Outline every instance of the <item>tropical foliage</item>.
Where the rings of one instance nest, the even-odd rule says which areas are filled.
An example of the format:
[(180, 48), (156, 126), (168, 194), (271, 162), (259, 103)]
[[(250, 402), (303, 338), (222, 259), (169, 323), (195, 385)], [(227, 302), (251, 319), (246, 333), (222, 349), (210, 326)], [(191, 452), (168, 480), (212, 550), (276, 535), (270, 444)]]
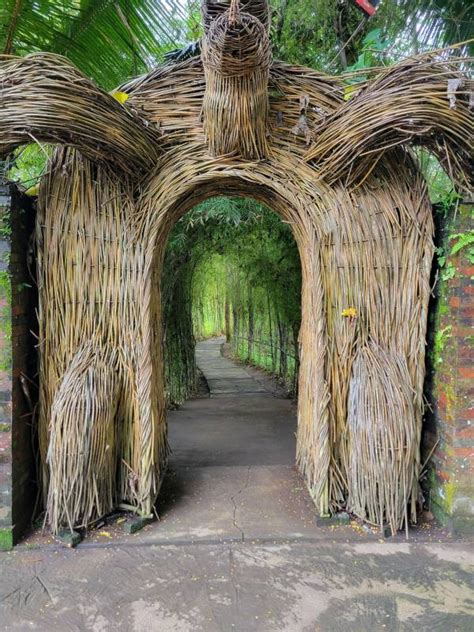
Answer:
[(272, 211), (250, 199), (222, 197), (209, 199), (195, 208), (177, 223), (169, 239), (163, 281), (166, 373), (170, 403), (180, 403), (194, 387), (195, 374), (194, 359), (194, 339), (224, 334), (231, 343), (234, 354), (243, 360), (257, 364), (279, 376), (291, 392), (295, 392), (298, 363), (297, 339), (300, 322), (301, 275), (298, 251), (290, 230)]
[(193, 36), (194, 4), (189, 5), (179, 0), (79, 0), (2, 0), (0, 8), (0, 53), (22, 55), (37, 51), (47, 51), (67, 56), (82, 72), (95, 79), (103, 88), (112, 89), (126, 79), (149, 70), (161, 60), (165, 52)]
[[(375, 16), (368, 20), (351, 0), (273, 0), (274, 13), (273, 28), (277, 56), (294, 63), (300, 63), (329, 72), (336, 73), (347, 69), (357, 63), (369, 32), (377, 28), (386, 44), (381, 52), (379, 47), (371, 47), (371, 52), (377, 55), (379, 63), (387, 63), (411, 54), (444, 47), (473, 38), (474, 4), (460, 0), (382, 0)], [(468, 45), (460, 51), (466, 53)]]

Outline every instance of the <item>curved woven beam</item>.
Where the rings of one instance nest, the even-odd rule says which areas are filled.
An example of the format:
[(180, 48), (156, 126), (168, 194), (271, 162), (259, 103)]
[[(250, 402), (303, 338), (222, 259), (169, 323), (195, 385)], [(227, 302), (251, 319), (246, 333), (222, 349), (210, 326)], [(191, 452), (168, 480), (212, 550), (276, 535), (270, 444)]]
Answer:
[(240, 12), (238, 0), (231, 3), (230, 9), (216, 19), (203, 39), (201, 53), (206, 81), (206, 89), (203, 101), (203, 122), (210, 153), (214, 156), (233, 154), (250, 159), (259, 159), (268, 155), (267, 122), (269, 105), (268, 100), (268, 82), (271, 59), (270, 41), (266, 29), (256, 17)]
[(474, 140), (472, 115), (470, 105), (474, 83), (463, 76), (459, 71), (460, 59), (438, 60), (431, 55), (423, 55), (379, 71), (376, 78), (363, 85), (360, 92), (341, 107), (313, 132), (314, 142), (306, 154), (306, 160), (314, 164), (320, 177), (330, 183), (340, 180), (347, 185), (360, 183), (371, 173), (388, 149), (398, 145), (422, 145), (435, 154), (448, 172), (463, 187), (468, 187), (473, 177), (472, 149)]
[(95, 161), (108, 164), (127, 173), (136, 173), (150, 168), (157, 160), (159, 153), (159, 137), (154, 129), (111, 96), (97, 87), (64, 58), (51, 54), (34, 54), (24, 58), (0, 57), (0, 98), (1, 106), (0, 129), (0, 156), (8, 154), (20, 144), (38, 141), (68, 145), (80, 150), (82, 154)]

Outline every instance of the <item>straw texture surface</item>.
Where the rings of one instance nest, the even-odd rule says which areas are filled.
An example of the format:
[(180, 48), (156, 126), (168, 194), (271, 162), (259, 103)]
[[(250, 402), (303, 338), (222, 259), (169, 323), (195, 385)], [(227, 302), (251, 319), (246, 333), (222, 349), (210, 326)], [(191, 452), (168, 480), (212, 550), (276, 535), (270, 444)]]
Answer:
[[(1, 90), (0, 153), (34, 137), (61, 145), (40, 188), (37, 234), (39, 274), (40, 437), (47, 516), (53, 530), (89, 524), (124, 500), (145, 516), (151, 513), (166, 466), (168, 451), (163, 380), (160, 278), (168, 235), (178, 219), (200, 201), (217, 194), (251, 196), (274, 209), (291, 226), (300, 254), (303, 274), (297, 445), (297, 463), (321, 515), (345, 506), (373, 524), (389, 524), (393, 532), (415, 519), (423, 400), (425, 339), (433, 245), (433, 222), (425, 185), (411, 156), (410, 144), (424, 145), (437, 153), (460, 183), (468, 183), (472, 128), (469, 95), (472, 85), (464, 77), (453, 94), (453, 79), (459, 80), (458, 62), (425, 56), (379, 71), (357, 96), (344, 102), (342, 81), (308, 69), (273, 62), (251, 96), (252, 85), (235, 82), (223, 103), (221, 87), (213, 83), (217, 75), (226, 81), (230, 66), (219, 62), (215, 51), (242, 51), (242, 73), (246, 73), (247, 53), (239, 42), (241, 22), (229, 20), (229, 3), (206, 3), (205, 18), (208, 39), (202, 57), (162, 67), (119, 88), (130, 95), (124, 106), (94, 87), (61, 59), (44, 55), (0, 61)], [(264, 40), (267, 26), (251, 19), (255, 41), (250, 51), (263, 70), (270, 61)], [(243, 2), (247, 14), (256, 16), (266, 2)], [(230, 113), (236, 121), (252, 121), (232, 136)], [(231, 81), (237, 76), (241, 53), (232, 58)], [(226, 4), (215, 22), (209, 17), (217, 4)], [(216, 24), (227, 20), (222, 43)], [(260, 116), (248, 115), (262, 97)]]
[(263, 158), (268, 152), (267, 136), (268, 132), (267, 120), (268, 110), (268, 80), (271, 57), (270, 43), (266, 29), (257, 18), (247, 13), (240, 13), (238, 1), (233, 0), (229, 9), (213, 21), (202, 41), (202, 56), (206, 85), (203, 102), (203, 112), (204, 128), (210, 152), (214, 156), (234, 154), (251, 159)]

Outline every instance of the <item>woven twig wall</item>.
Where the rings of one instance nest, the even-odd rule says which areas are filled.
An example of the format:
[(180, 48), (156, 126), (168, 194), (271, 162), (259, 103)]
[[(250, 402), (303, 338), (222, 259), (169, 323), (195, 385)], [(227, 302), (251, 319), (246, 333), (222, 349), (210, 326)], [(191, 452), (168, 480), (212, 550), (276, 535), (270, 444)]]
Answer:
[[(0, 61), (1, 94), (0, 154), (31, 137), (74, 147), (58, 151), (40, 189), (37, 233), (39, 274), (40, 438), (45, 499), (51, 528), (84, 526), (124, 501), (144, 515), (151, 514), (168, 454), (162, 367), (160, 278), (167, 237), (176, 220), (194, 205), (214, 194), (249, 195), (271, 207), (291, 226), (300, 251), (303, 279), (297, 446), (297, 462), (321, 514), (344, 506), (373, 524), (389, 524), (394, 532), (416, 516), (426, 326), (432, 253), (432, 217), (425, 186), (406, 146), (410, 142), (433, 148), (461, 183), (468, 181), (472, 126), (469, 100), (470, 84), (459, 76), (458, 63), (422, 57), (393, 68), (375, 71), (376, 79), (345, 104), (342, 82), (307, 69), (274, 62), (267, 73), (272, 89), (264, 119), (249, 113), (265, 95), (263, 79), (253, 101), (235, 73), (226, 113), (220, 87), (212, 95), (212, 72), (226, 79), (212, 50), (204, 48), (205, 69), (200, 58), (168, 65), (122, 87), (130, 96), (123, 107), (69, 69), (53, 74), (54, 59), (34, 58)], [(271, 63), (258, 42), (251, 52), (259, 59)], [(265, 156), (265, 160), (242, 160), (244, 155)], [(230, 116), (240, 131), (234, 137)], [(237, 74), (238, 54), (231, 64)], [(212, 122), (214, 108), (222, 113)], [(230, 50), (226, 37), (221, 51)], [(407, 91), (397, 89), (406, 80)]]
[[(40, 409), (39, 432), (49, 521), (55, 532), (62, 526), (85, 526), (92, 520), (111, 511), (120, 501), (127, 501), (145, 515), (150, 515), (167, 453), (163, 392), (160, 374), (155, 376), (150, 351), (155, 336), (149, 299), (159, 302), (159, 295), (149, 293), (143, 244), (132, 239), (128, 224), (134, 208), (132, 183), (126, 179), (102, 168), (98, 168), (72, 150), (58, 152), (51, 167), (51, 173), (44, 178), (40, 193), (37, 233), (38, 240), (40, 352)], [(153, 361), (160, 362), (154, 346)]]
[[(126, 371), (117, 363), (121, 393), (117, 424), (117, 458), (122, 471), (114, 502), (124, 498), (145, 512), (149, 512), (167, 456), (160, 357), (159, 300), (156, 289), (167, 234), (181, 213), (213, 192), (247, 193), (271, 205), (292, 227), (300, 248), (303, 273), (300, 390), (297, 459), (321, 512), (346, 505), (372, 522), (389, 522), (395, 530), (405, 521), (407, 505), (413, 518), (416, 494), (424, 367), (424, 345), (431, 256), (431, 215), (424, 188), (406, 154), (389, 155), (362, 187), (349, 193), (342, 186), (329, 187), (314, 177), (315, 170), (301, 162), (306, 142), (295, 137), (293, 156), (283, 144), (299, 116), (299, 94), (304, 91), (319, 112), (338, 107), (339, 101), (333, 84), (309, 73), (296, 80), (291, 69), (274, 68), (282, 94), (271, 106), (274, 113), (287, 102), (289, 118), (273, 137), (273, 160), (244, 166), (238, 159), (210, 159), (196, 122), (204, 88), (189, 90), (187, 82), (195, 86), (200, 69), (194, 60), (180, 67), (189, 120), (171, 106), (176, 84), (168, 78), (172, 68), (138, 84), (130, 99), (137, 109), (147, 109), (151, 122), (158, 122), (176, 138), (143, 188), (142, 198), (132, 203), (132, 194), (109, 173), (91, 171), (89, 163), (75, 159), (68, 181), (62, 174), (65, 156), (45, 189), (46, 215), (60, 225), (54, 232), (52, 224), (41, 249), (47, 259), (42, 295), (44, 335), (55, 346), (43, 348), (42, 382), (45, 386), (42, 437), (47, 433), (56, 387), (82, 343), (104, 327), (109, 332), (103, 345), (121, 348)], [(380, 350), (387, 368), (370, 381), (371, 394), (386, 398), (398, 358), (406, 362), (402, 374), (412, 399), (404, 404), (387, 401), (380, 409), (367, 402), (367, 385), (362, 373), (362, 351), (369, 344)], [(84, 231), (97, 220), (96, 235), (108, 235), (109, 246), (95, 251), (85, 240), (79, 260), (90, 263), (76, 278), (73, 291), (57, 278), (56, 267), (71, 268), (77, 247), (77, 224)], [(108, 309), (101, 322), (88, 297), (100, 295), (106, 287), (117, 300), (116, 316)], [(73, 525), (103, 511), (108, 501), (101, 499), (92, 512), (84, 502), (70, 518)], [(389, 463), (383, 449), (405, 456), (380, 481), (381, 463)], [(64, 291), (68, 297), (79, 292), (81, 307), (71, 312), (60, 304)], [(139, 369), (133, 350), (130, 339), (147, 341), (141, 348)], [(95, 182), (95, 196), (77, 194), (77, 183), (86, 188)], [(116, 210), (113, 220), (102, 212), (104, 202)], [(364, 480), (375, 480), (373, 487), (366, 485), (364, 498), (357, 495)], [(346, 307), (355, 307), (356, 319), (341, 316)], [(67, 348), (63, 357), (51, 353), (50, 348)], [(75, 234), (68, 243), (68, 225), (73, 222)], [(89, 270), (102, 270), (94, 282)], [(51, 504), (51, 516), (62, 515)], [(59, 243), (49, 241), (56, 235), (62, 235)], [(86, 275), (91, 280), (87, 287), (81, 281)], [(383, 441), (391, 433), (391, 447)], [(148, 98), (159, 93), (161, 100)]]

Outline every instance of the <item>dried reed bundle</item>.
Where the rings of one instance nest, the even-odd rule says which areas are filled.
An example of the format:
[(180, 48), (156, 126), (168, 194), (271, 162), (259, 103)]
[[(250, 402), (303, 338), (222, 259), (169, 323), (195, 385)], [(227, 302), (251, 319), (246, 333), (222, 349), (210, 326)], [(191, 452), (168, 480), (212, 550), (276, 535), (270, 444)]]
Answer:
[(462, 74), (459, 69), (460, 59), (439, 59), (432, 55), (422, 55), (389, 67), (378, 69), (376, 78), (363, 85), (359, 93), (342, 106), (314, 130), (314, 141), (305, 158), (314, 164), (320, 177), (331, 183), (341, 179), (347, 184), (359, 182), (369, 175), (387, 150), (395, 146), (405, 144), (422, 145), (435, 154), (453, 178), (464, 188), (473, 182), (473, 159), (472, 150), (474, 139), (471, 106), (474, 83)]
[(271, 50), (267, 31), (258, 19), (248, 14), (240, 13), (238, 0), (232, 0), (230, 8), (213, 22), (203, 40), (201, 54), (206, 81), (206, 88), (202, 105), (204, 126), (210, 153), (214, 156), (234, 154), (250, 159), (260, 159), (267, 155), (268, 78), (271, 61)]
[(415, 411), (413, 387), (405, 358), (401, 355), (392, 353), (370, 342), (358, 351), (353, 364), (348, 399), (348, 421), (350, 453), (348, 510), (382, 528), (388, 522), (393, 535), (404, 526), (408, 527), (408, 516), (407, 507), (413, 493), (413, 485), (417, 483), (419, 471), (417, 419)]
[(22, 58), (0, 57), (0, 98), (2, 105), (2, 114), (0, 122), (0, 155), (9, 154), (18, 144), (39, 141), (68, 144), (78, 149), (86, 156), (98, 162), (106, 163), (127, 173), (136, 173), (150, 168), (157, 160), (159, 153), (159, 139), (158, 134), (110, 95), (102, 91), (83, 75), (66, 59), (53, 54), (41, 53)]
[(116, 497), (117, 439), (116, 416), (120, 386), (114, 366), (114, 360), (107, 348), (86, 343), (75, 355), (65, 373), (52, 404), (49, 446), (46, 460), (51, 473), (47, 503), (47, 518), (55, 533), (66, 523), (71, 530), (75, 527), (85, 527), (93, 520), (113, 510)]

